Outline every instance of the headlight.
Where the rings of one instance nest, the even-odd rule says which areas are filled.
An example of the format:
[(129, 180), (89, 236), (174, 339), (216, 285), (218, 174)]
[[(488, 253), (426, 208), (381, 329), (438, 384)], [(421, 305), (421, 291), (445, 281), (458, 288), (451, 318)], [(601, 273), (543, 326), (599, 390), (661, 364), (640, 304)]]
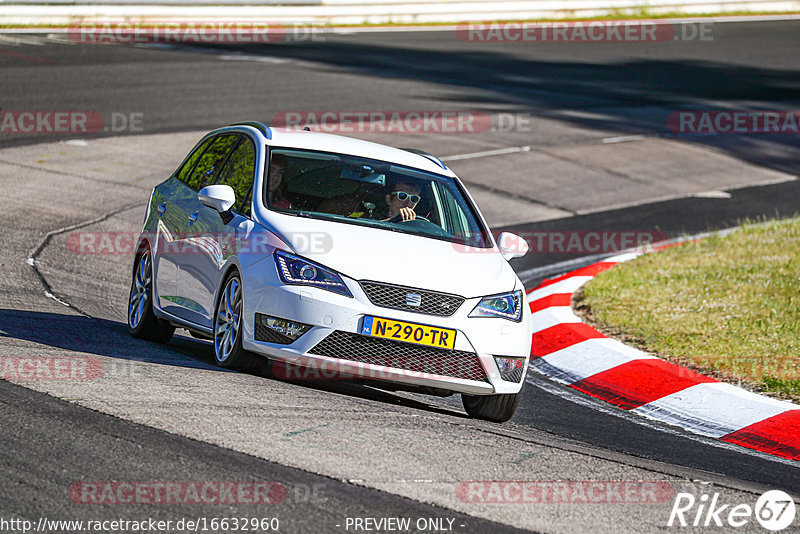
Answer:
[(331, 270), (301, 258), (279, 250), (275, 250), (274, 255), (279, 276), (285, 284), (302, 285), (316, 287), (351, 297), (352, 295), (339, 275)]
[(469, 317), (500, 317), (517, 322), (521, 321), (522, 315), (522, 291), (518, 290), (513, 292), (502, 294), (484, 297), (479, 302), (469, 315)]

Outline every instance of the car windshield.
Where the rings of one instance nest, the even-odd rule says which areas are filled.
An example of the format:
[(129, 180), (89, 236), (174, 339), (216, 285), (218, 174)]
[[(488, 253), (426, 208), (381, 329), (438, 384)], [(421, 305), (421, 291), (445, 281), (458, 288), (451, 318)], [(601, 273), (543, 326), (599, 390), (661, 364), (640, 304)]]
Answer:
[(458, 184), (451, 178), (412, 168), (356, 156), (292, 149), (272, 148), (270, 152), (270, 161), (264, 194), (265, 202), (270, 209), (294, 215), (373, 227), (379, 229), (406, 233), (483, 248), (492, 246), (487, 230)]

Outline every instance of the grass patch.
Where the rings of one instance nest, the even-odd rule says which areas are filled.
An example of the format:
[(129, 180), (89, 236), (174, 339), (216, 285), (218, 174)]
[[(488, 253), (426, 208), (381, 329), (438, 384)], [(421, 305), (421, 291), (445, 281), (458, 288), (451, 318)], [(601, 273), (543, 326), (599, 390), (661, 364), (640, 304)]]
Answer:
[(694, 369), (719, 379), (735, 383), (775, 396), (800, 401), (800, 218), (762, 223), (746, 223), (738, 230), (725, 237), (715, 236), (653, 254), (647, 254), (598, 275), (576, 297), (576, 308), (588, 321), (607, 334), (637, 345), (668, 360)]

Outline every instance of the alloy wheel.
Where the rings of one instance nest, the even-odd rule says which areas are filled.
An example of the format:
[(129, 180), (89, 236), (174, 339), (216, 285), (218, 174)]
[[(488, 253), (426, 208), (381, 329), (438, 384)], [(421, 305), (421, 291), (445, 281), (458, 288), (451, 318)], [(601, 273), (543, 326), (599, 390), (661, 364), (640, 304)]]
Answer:
[(150, 295), (151, 281), (152, 283), (151, 257), (150, 252), (146, 251), (141, 255), (135, 272), (133, 278), (129, 300), (128, 317), (128, 323), (131, 328), (136, 328), (142, 320)]
[(241, 292), (241, 285), (237, 276), (233, 276), (227, 283), (219, 300), (214, 331), (215, 354), (218, 361), (222, 362), (226, 361), (234, 350), (239, 334), (242, 303)]

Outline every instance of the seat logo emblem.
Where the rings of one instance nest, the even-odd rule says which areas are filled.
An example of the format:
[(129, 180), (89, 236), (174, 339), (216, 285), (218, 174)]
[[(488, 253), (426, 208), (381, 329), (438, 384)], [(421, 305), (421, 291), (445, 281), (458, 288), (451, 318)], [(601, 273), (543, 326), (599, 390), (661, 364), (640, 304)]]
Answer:
[(406, 306), (421, 307), (421, 295), (413, 293), (406, 293)]

